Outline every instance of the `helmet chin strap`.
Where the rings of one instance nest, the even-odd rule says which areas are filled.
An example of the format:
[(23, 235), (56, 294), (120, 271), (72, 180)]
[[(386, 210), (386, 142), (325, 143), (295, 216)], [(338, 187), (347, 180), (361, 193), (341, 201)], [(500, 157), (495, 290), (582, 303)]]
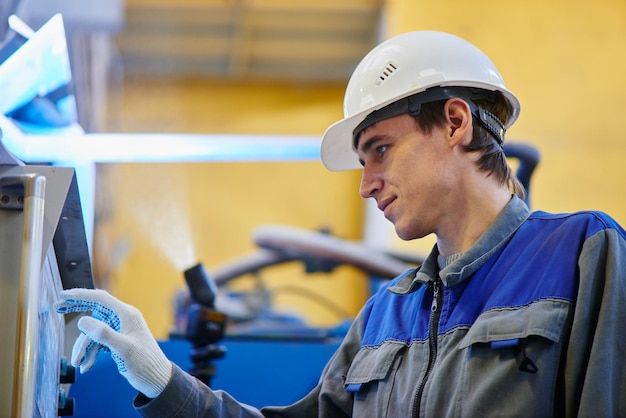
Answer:
[(485, 100), (494, 101), (496, 96), (495, 92), (480, 89), (463, 87), (433, 87), (419, 93), (400, 99), (369, 114), (353, 131), (353, 146), (355, 149), (361, 132), (370, 126), (383, 120), (402, 115), (407, 113), (413, 116), (417, 116), (421, 109), (421, 104), (442, 100), (446, 100), (452, 98), (460, 98), (466, 101), (470, 107), (472, 114), (479, 122), (494, 138), (502, 148), (506, 129), (502, 121), (492, 113), (476, 105), (473, 100)]

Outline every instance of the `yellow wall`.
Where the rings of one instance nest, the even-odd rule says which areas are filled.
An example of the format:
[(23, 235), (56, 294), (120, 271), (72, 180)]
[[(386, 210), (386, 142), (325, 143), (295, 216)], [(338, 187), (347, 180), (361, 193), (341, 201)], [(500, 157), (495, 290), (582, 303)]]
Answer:
[[(573, 1), (540, 0), (471, 2), (455, 0), (426, 1), (400, 0), (386, 2), (386, 35), (417, 29), (434, 29), (452, 32), (476, 44), (494, 60), (510, 89), (516, 93), (523, 104), (520, 119), (508, 134), (508, 140), (528, 141), (538, 147), (543, 158), (532, 182), (533, 207), (555, 212), (597, 208), (610, 213), (621, 223), (626, 225), (626, 207), (623, 192), (626, 188), (626, 143), (621, 123), (626, 93), (626, 3), (621, 0)], [(109, 208), (100, 219), (100, 237), (107, 237), (96, 246), (103, 262), (101, 280), (121, 298), (141, 308), (157, 337), (165, 335), (171, 323), (170, 300), (173, 290), (182, 284), (180, 269), (167, 259), (167, 250), (159, 249), (158, 242), (174, 243), (189, 230), (197, 256), (209, 269), (252, 248), (250, 232), (260, 222), (284, 223), (309, 229), (329, 225), (340, 235), (353, 238), (360, 237), (363, 207), (357, 192), (358, 173), (326, 173), (318, 163), (303, 164), (251, 165), (119, 165), (103, 168), (100, 185), (101, 195), (109, 196)], [(228, 83), (206, 80), (127, 80), (121, 102), (113, 104), (110, 129), (125, 132), (204, 132), (321, 134), (327, 125), (340, 118), (343, 85), (301, 86), (286, 84)], [(354, 275), (345, 280), (292, 280), (298, 272), (289, 271), (276, 283), (298, 283), (325, 294), (354, 313), (366, 296), (363, 279)], [(315, 323), (330, 323), (337, 318), (312, 305), (305, 307), (306, 315)], [(403, 248), (427, 249), (431, 244), (428, 238), (419, 242), (396, 244)], [(161, 183), (173, 184), (174, 196), (162, 196)], [(301, 306), (303, 301), (296, 299), (281, 304), (286, 310)], [(166, 235), (153, 237), (155, 230)]]

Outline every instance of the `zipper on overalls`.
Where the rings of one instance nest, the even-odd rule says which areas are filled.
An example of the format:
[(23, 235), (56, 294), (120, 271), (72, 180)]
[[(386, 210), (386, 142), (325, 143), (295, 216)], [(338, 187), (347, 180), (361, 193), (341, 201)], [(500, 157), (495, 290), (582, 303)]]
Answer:
[(426, 382), (434, 366), (437, 357), (438, 343), (438, 326), (441, 313), (442, 295), (441, 286), (442, 288), (442, 281), (438, 276), (437, 279), (429, 283), (429, 287), (433, 290), (433, 298), (431, 306), (431, 311), (429, 323), (429, 356), (428, 367), (415, 395), (412, 414), (413, 417), (418, 417), (420, 409), (422, 397)]

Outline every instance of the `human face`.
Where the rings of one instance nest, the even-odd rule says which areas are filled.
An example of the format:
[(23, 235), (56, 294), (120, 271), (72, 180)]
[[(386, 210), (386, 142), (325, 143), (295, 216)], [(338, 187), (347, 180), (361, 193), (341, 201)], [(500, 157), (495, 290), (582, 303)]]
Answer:
[(430, 133), (423, 133), (412, 116), (406, 114), (381, 121), (369, 127), (362, 133), (357, 146), (357, 153), (363, 167), (360, 193), (363, 198), (375, 198), (378, 207), (389, 221), (393, 223), (399, 237), (406, 240), (420, 238), (432, 233), (437, 233), (437, 229), (452, 208), (453, 170), (449, 165), (451, 152), (445, 137), (444, 128), (434, 127)]

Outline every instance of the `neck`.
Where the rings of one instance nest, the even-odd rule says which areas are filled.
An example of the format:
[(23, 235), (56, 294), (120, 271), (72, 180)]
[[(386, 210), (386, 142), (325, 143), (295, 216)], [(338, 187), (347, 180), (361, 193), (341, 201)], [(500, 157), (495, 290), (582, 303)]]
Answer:
[(511, 199), (511, 193), (507, 187), (499, 187), (492, 190), (478, 189), (481, 193), (471, 194), (458, 201), (458, 206), (443, 226), (436, 233), (438, 250), (441, 255), (446, 256), (467, 251), (489, 227)]

